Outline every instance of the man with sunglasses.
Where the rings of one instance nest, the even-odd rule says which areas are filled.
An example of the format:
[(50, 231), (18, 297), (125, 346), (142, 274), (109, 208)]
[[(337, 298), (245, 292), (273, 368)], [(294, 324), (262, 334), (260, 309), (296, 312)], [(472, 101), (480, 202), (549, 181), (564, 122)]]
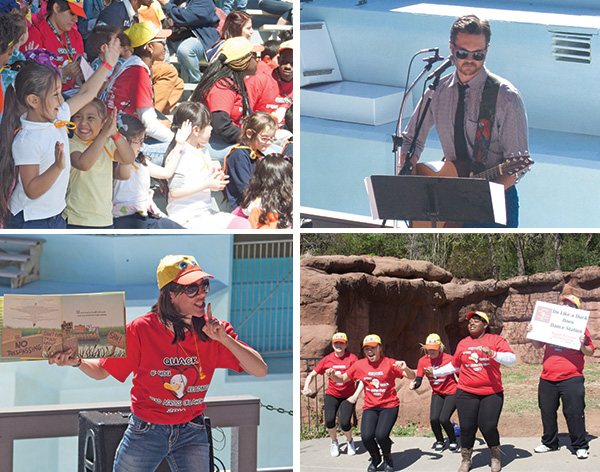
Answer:
[(70, 350), (55, 355), (49, 360), (50, 364), (75, 366), (92, 378), (100, 380), (110, 375), (123, 383), (132, 373), (131, 410), (129, 425), (117, 450), (114, 465), (114, 472), (143, 471), (154, 471), (166, 456), (172, 470), (191, 472), (205, 472), (209, 470), (209, 444), (203, 416), (205, 408), (204, 399), (216, 368), (226, 368), (260, 377), (266, 376), (267, 367), (261, 357), (254, 349), (239, 341), (230, 324), (212, 317), (211, 305), (205, 301), (210, 288), (209, 279), (214, 277), (202, 270), (193, 256), (168, 255), (160, 261), (157, 271), (158, 286), (160, 290), (158, 300), (150, 312), (135, 319), (127, 324), (127, 357), (106, 359), (74, 359)]
[[(402, 167), (413, 142), (418, 121), (427, 101), (431, 99), (412, 157), (413, 170), (425, 146), (425, 142), (430, 129), (435, 126), (446, 160), (465, 163), (468, 170), (465, 176), (476, 174), (499, 165), (509, 155), (528, 154), (528, 132), (526, 112), (520, 93), (510, 82), (489, 72), (484, 64), (490, 44), (491, 30), (488, 22), (473, 15), (466, 15), (455, 21), (450, 31), (450, 47), (456, 71), (441, 78), (435, 90), (429, 88), (412, 116), (403, 136), (400, 166)], [(507, 217), (507, 227), (518, 227), (518, 195), (515, 185), (518, 179), (515, 175), (501, 175), (496, 182), (504, 185), (505, 190)]]

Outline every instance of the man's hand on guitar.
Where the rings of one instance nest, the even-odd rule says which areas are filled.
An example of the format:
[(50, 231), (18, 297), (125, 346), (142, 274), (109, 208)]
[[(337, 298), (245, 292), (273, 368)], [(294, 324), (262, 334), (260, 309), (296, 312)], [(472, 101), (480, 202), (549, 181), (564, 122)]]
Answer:
[[(400, 155), (400, 160), (398, 168), (398, 169), (399, 174), (404, 167), (406, 161), (407, 155), (407, 153), (404, 153)], [(412, 166), (412, 170), (411, 174), (416, 176), (416, 165), (418, 161), (419, 157), (420, 156), (413, 155), (411, 159)]]

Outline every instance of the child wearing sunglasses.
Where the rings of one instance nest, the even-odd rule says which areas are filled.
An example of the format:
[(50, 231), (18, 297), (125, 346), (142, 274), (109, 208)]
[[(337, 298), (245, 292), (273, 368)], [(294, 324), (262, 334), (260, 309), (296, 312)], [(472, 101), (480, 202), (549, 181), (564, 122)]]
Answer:
[(244, 119), (239, 139), (240, 144), (234, 146), (224, 161), (224, 172), (229, 175), (230, 180), (226, 188), (226, 196), (233, 211), (242, 203), (244, 191), (248, 186), (254, 170), (257, 160), (263, 157), (265, 152), (274, 141), (278, 126), (277, 120), (271, 114), (258, 111)]
[(49, 360), (50, 364), (76, 367), (92, 378), (99, 380), (112, 376), (123, 383), (132, 373), (131, 412), (128, 427), (117, 450), (113, 470), (117, 472), (138, 471), (153, 471), (166, 456), (172, 470), (209, 471), (209, 441), (204, 423), (205, 397), (216, 368), (224, 368), (260, 377), (266, 376), (267, 367), (259, 353), (239, 340), (230, 323), (212, 318), (211, 305), (205, 301), (210, 288), (209, 279), (214, 277), (202, 270), (193, 256), (169, 255), (160, 261), (157, 271), (157, 280), (160, 291), (157, 302), (148, 313), (133, 320), (127, 326), (127, 357), (104, 359), (74, 359), (70, 350), (56, 354)]

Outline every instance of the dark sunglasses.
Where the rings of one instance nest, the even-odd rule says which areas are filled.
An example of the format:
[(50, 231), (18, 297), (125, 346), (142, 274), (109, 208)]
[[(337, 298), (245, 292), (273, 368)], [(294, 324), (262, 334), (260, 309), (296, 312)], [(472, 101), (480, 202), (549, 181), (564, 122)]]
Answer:
[(192, 284), (184, 286), (183, 291), (189, 298), (195, 298), (201, 289), (204, 293), (208, 293), (210, 290), (210, 283), (209, 279), (205, 279), (200, 280), (202, 281), (198, 284)]
[(486, 51), (468, 51), (460, 49), (456, 49), (456, 45), (454, 45), (454, 54), (456, 58), (462, 60), (467, 59), (471, 55), (472, 59), (479, 62), (484, 60), (486, 56)]

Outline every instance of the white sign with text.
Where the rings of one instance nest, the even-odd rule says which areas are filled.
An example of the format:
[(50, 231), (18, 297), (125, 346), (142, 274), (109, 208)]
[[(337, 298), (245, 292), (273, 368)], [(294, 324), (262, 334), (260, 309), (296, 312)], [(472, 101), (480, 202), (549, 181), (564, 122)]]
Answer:
[(527, 335), (527, 338), (567, 348), (578, 350), (581, 345), (580, 337), (585, 331), (590, 312), (561, 305), (555, 305), (537, 300), (531, 321), (533, 328)]

